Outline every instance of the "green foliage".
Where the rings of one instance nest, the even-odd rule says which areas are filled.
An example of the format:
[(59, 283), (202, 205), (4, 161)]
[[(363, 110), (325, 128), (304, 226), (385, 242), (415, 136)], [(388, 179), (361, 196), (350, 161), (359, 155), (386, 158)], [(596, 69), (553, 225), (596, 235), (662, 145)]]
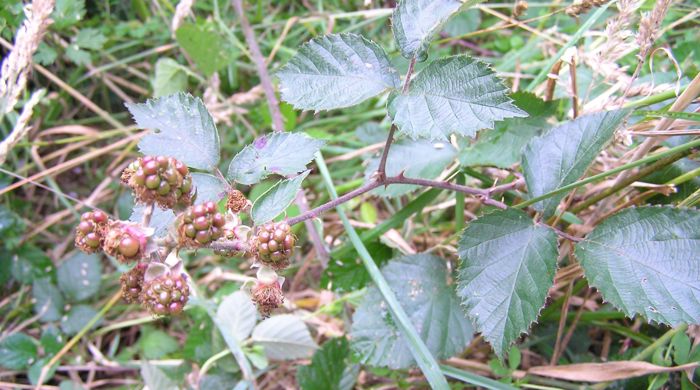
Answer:
[(155, 76), (153, 82), (153, 93), (154, 97), (161, 97), (173, 94), (179, 92), (185, 91), (187, 87), (188, 70), (171, 58), (160, 58), (155, 65)]
[(37, 356), (38, 350), (36, 340), (29, 336), (23, 333), (15, 333), (5, 338), (0, 343), (0, 366), (10, 370), (21, 370), (26, 368), (33, 363)]
[[(428, 254), (419, 254), (400, 257), (390, 260), (382, 269), (382, 273), (422, 339), (432, 354), (438, 358), (449, 358), (462, 351), (470, 342), (473, 330), (460, 304), (452, 286), (446, 283), (448, 273), (443, 259)], [(352, 345), (362, 363), (374, 366), (382, 366), (397, 369), (407, 368), (415, 364), (410, 344), (405, 339), (383, 300), (382, 296), (376, 287), (370, 287), (360, 305), (353, 316), (353, 323), (351, 331)]]
[(521, 211), (509, 209), (490, 213), (472, 222), (461, 236), (459, 248), (460, 261), (458, 293), (477, 329), (492, 346), (499, 357), (503, 357), (510, 346), (536, 319), (542, 307), (549, 288), (553, 283), (558, 252), (556, 235), (548, 228), (535, 225), (527, 215)]
[(197, 197), (196, 198), (196, 203), (202, 203), (208, 201), (212, 201), (216, 202), (225, 196), (227, 188), (227, 183), (217, 176), (204, 173), (194, 172), (191, 173), (193, 185), (196, 190)]
[(545, 102), (532, 93), (518, 92), (511, 95), (515, 105), (528, 113), (528, 118), (509, 118), (496, 124), (494, 129), (480, 132), (477, 140), (470, 144), (468, 139), (464, 140), (465, 147), (461, 149), (459, 155), (460, 163), (464, 166), (493, 166), (501, 168), (508, 168), (521, 161), (522, 148), (534, 137), (541, 134), (551, 128), (547, 121), (555, 112), (556, 106), (555, 102)]
[(289, 179), (281, 180), (274, 185), (258, 198), (254, 202), (251, 212), (251, 216), (255, 225), (260, 225), (272, 220), (289, 207), (296, 197), (301, 187), (302, 181), (309, 175), (309, 170), (301, 174)]
[[(357, 253), (353, 251), (346, 255), (333, 257), (322, 275), (320, 283), (323, 287), (331, 289), (338, 292), (347, 292), (357, 290), (363, 288), (371, 280), (369, 275), (358, 258)], [(367, 249), (372, 253), (374, 259), (378, 266), (385, 264), (393, 255), (391, 248), (377, 241), (373, 241), (366, 244)]]
[(230, 332), (232, 338), (241, 342), (247, 338), (251, 333), (256, 323), (257, 312), (254, 305), (246, 294), (241, 291), (236, 291), (223, 299), (218, 308), (216, 314), (217, 321), (226, 326), (220, 331), (225, 332)]
[(99, 258), (95, 255), (88, 255), (81, 252), (74, 252), (71, 256), (64, 260), (57, 268), (57, 279), (59, 287), (67, 299), (73, 302), (84, 301), (99, 292), (102, 272), (102, 267)]
[(275, 360), (291, 360), (301, 358), (310, 357), (317, 348), (316, 344), (312, 339), (308, 329), (302, 320), (298, 316), (284, 314), (273, 316), (262, 321), (253, 329), (252, 336), (252, 341), (264, 348), (265, 355), (270, 359)]
[(232, 46), (228, 44), (226, 40), (212, 28), (206, 26), (184, 23), (177, 30), (175, 35), (178, 43), (192, 58), (202, 73), (207, 77), (227, 66), (230, 63), (238, 56), (238, 51)]
[[(395, 39), (403, 56), (407, 58), (416, 58), (420, 61), (424, 61), (427, 57), (427, 50), (434, 34), (441, 30), (443, 25), (451, 15), (457, 11), (466, 4), (458, 0), (440, 0), (436, 1), (430, 0), (401, 0), (394, 10), (392, 17), (392, 26)], [(466, 2), (470, 5), (477, 2), (473, 0)]]
[[(613, 137), (615, 131), (627, 114), (626, 110), (616, 110), (586, 115), (560, 125), (541, 136), (533, 139), (528, 143), (523, 152), (523, 171), (529, 192), (532, 197), (536, 197), (556, 189), (572, 183), (581, 177), (595, 158)], [(534, 204), (535, 208), (547, 217), (553, 214), (559, 202), (567, 195), (559, 194)]]
[[(67, 335), (71, 336), (77, 334), (91, 319), (97, 315), (97, 311), (91, 306), (84, 304), (80, 304), (71, 307), (65, 315), (61, 319), (60, 325), (63, 332)], [(93, 325), (93, 328), (101, 324), (101, 320)]]
[(176, 339), (164, 332), (163, 331), (150, 328), (143, 328), (142, 335), (139, 340), (140, 348), (144, 358), (149, 359), (161, 359), (179, 349), (179, 345)]
[(356, 378), (358, 367), (349, 363), (350, 347), (349, 343), (346, 338), (341, 337), (328, 340), (323, 345), (313, 356), (311, 364), (306, 366), (300, 366), (297, 370), (296, 378), (299, 385), (303, 390), (349, 390), (353, 388)]
[(603, 297), (631, 317), (639, 314), (650, 320), (675, 326), (682, 323), (700, 323), (700, 286), (697, 282), (700, 278), (700, 265), (697, 261), (697, 256), (700, 251), (700, 240), (697, 235), (697, 228), (700, 223), (700, 213), (696, 210), (661, 207), (627, 209), (607, 219), (586, 236), (586, 240), (576, 245), (576, 254), (591, 285), (599, 289)]
[(383, 49), (375, 43), (355, 34), (332, 34), (314, 39), (303, 45), (292, 59), (276, 73), (281, 82), (280, 91), (283, 99), (296, 108), (310, 110), (319, 110), (339, 108), (355, 105), (388, 89), (398, 88), (400, 83), (397, 72), (391, 65)]
[(500, 81), (492, 70), (484, 63), (465, 55), (460, 55), (436, 60), (424, 68), (412, 81), (406, 93), (394, 92), (390, 94), (387, 106), (389, 114), (401, 132), (412, 138), (446, 139), (453, 133), (464, 136), (474, 136), (478, 130), (485, 128), (492, 129), (495, 122), (506, 118), (527, 116), (527, 114), (514, 105), (507, 95), (508, 88)]
[(262, 180), (271, 174), (286, 175), (294, 175), (306, 170), (306, 165), (312, 160), (315, 153), (323, 146), (324, 142), (310, 137), (302, 133), (275, 133), (270, 135), (265, 135), (258, 138), (235, 156), (230, 163), (228, 171), (228, 178), (243, 184), (254, 184)]
[(191, 167), (209, 171), (217, 167), (220, 156), (219, 136), (212, 118), (201, 100), (183, 92), (161, 98), (149, 100), (142, 104), (126, 104), (138, 126), (144, 129), (153, 129), (139, 141), (139, 150), (145, 155), (160, 155), (174, 158)]
[(60, 290), (54, 285), (49, 277), (34, 280), (32, 287), (32, 293), (34, 301), (34, 311), (38, 314), (41, 321), (46, 322), (59, 320), (62, 316), (63, 312), (64, 300)]

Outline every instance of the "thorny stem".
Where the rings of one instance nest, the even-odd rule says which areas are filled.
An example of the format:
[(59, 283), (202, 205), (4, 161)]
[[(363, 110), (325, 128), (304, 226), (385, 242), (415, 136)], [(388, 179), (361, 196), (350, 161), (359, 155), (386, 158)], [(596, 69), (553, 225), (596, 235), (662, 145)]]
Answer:
[[(392, 124), (382, 153), (377, 171), (377, 176), (381, 179), (386, 178), (386, 162), (388, 157), (388, 153), (394, 138), (394, 134), (396, 130), (396, 125)], [(408, 90), (409, 85), (416, 61), (416, 57), (412, 57), (409, 63), (409, 65), (404, 81), (402, 88), (402, 94), (405, 94)]]
[(376, 188), (393, 184), (407, 184), (444, 189), (450, 191), (463, 193), (476, 196), (482, 199), (485, 204), (504, 209), (508, 207), (505, 203), (495, 200), (491, 196), (495, 194), (507, 191), (517, 186), (517, 183), (509, 183), (489, 189), (481, 189), (448, 182), (432, 180), (411, 178), (406, 177), (402, 174), (397, 176), (383, 178), (378, 176), (373, 180), (358, 188), (346, 194), (309, 211), (289, 219), (287, 222), (292, 225), (317, 217), (324, 212), (334, 208)]

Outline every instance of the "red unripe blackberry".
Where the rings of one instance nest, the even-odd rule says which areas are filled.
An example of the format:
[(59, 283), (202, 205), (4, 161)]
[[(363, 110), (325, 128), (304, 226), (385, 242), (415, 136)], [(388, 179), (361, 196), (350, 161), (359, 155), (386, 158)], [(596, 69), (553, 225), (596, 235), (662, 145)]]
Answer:
[(192, 179), (188, 169), (183, 163), (171, 157), (157, 156), (144, 156), (131, 163), (123, 172), (121, 178), (122, 182), (132, 188), (136, 201), (140, 203), (156, 203), (163, 208), (177, 208), (189, 206), (192, 202)]
[(121, 291), (123, 299), (128, 303), (140, 302), (140, 296), (142, 291), (144, 280), (144, 275), (147, 268), (147, 263), (139, 263), (133, 268), (120, 276)]
[(141, 303), (154, 315), (173, 315), (181, 313), (189, 298), (189, 287), (185, 276), (167, 273), (145, 283), (141, 295)]
[(270, 222), (258, 227), (254, 241), (254, 249), (257, 260), (266, 265), (276, 270), (284, 269), (289, 265), (296, 241), (296, 237), (292, 234), (290, 225), (283, 221), (278, 223)]
[(146, 233), (139, 228), (137, 224), (133, 224), (117, 221), (110, 224), (103, 244), (103, 249), (105, 253), (116, 258), (119, 262), (128, 263), (142, 259), (146, 254), (147, 237)]
[(75, 245), (84, 252), (89, 253), (97, 252), (103, 244), (108, 221), (109, 219), (106, 213), (100, 210), (96, 210), (94, 211), (85, 213), (81, 216), (81, 220), (76, 228), (75, 235)]
[(215, 202), (210, 201), (205, 203), (189, 207), (181, 216), (178, 223), (178, 229), (179, 241), (182, 246), (195, 247), (202, 247), (222, 237), (225, 220), (223, 215), (218, 212)]

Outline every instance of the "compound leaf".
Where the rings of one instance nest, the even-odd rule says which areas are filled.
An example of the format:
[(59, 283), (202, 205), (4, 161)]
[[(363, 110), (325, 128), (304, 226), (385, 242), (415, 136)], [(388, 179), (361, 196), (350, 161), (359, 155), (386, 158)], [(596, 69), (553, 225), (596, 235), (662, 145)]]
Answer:
[(323, 145), (324, 141), (314, 139), (302, 133), (288, 133), (284, 132), (261, 136), (251, 144), (247, 146), (233, 158), (229, 165), (228, 178), (247, 185), (255, 184), (271, 174), (288, 175), (294, 175), (306, 170), (306, 165), (313, 159), (314, 155)]
[[(616, 110), (587, 115), (559, 125), (543, 135), (532, 139), (523, 150), (523, 158), (522, 165), (524, 175), (530, 195), (536, 197), (547, 193), (574, 182), (582, 176), (595, 158), (612, 138), (616, 129), (627, 114), (627, 110)], [(533, 204), (534, 208), (544, 213), (545, 217), (551, 216), (560, 202), (567, 194), (559, 194)]]
[(508, 89), (490, 68), (484, 63), (463, 54), (433, 61), (413, 79), (407, 93), (392, 92), (389, 97), (387, 108), (390, 115), (400, 131), (412, 138), (447, 139), (450, 134), (454, 133), (464, 136), (473, 137), (478, 130), (493, 128), (494, 122), (513, 117), (526, 117), (526, 113), (515, 106), (507, 95)]
[(700, 263), (697, 258), (700, 251), (700, 212), (692, 209), (676, 209), (668, 207), (644, 207), (627, 209), (608, 218), (587, 235), (585, 240), (577, 244), (575, 253), (583, 268), (590, 285), (596, 287), (606, 299), (630, 317), (640, 314), (650, 320), (675, 326), (681, 323), (700, 323)]
[[(429, 254), (418, 254), (395, 258), (382, 268), (382, 273), (401, 305), (409, 316), (413, 325), (432, 354), (437, 358), (448, 358), (462, 351), (468, 344), (471, 339), (473, 330), (462, 309), (451, 285), (446, 284), (448, 273), (444, 259)], [(395, 322), (378, 289), (374, 286), (369, 288), (362, 303), (354, 313), (351, 335), (353, 349), (358, 352), (363, 363), (375, 366), (386, 366), (393, 369), (403, 369), (416, 364), (411, 351), (411, 346), (405, 339)]]
[(220, 149), (218, 132), (211, 116), (201, 100), (185, 93), (179, 92), (172, 95), (155, 99), (150, 99), (146, 103), (134, 104), (127, 103), (126, 105), (139, 127), (153, 130), (142, 138), (138, 145), (140, 151), (146, 155), (159, 155), (173, 157), (190, 167), (210, 171), (217, 167), (220, 156)]
[(472, 222), (462, 234), (459, 246), (460, 267), (457, 293), (461, 298), (476, 328), (492, 346), (498, 356), (503, 357), (512, 342), (528, 329), (531, 323), (535, 321), (545, 301), (548, 289), (552, 286), (558, 253), (557, 246), (557, 237), (553, 231), (545, 227), (535, 225), (526, 213), (514, 209), (492, 212)]
[(216, 202), (225, 196), (226, 188), (226, 183), (220, 178), (214, 175), (203, 173), (193, 172), (195, 173), (191, 173), (193, 185), (196, 190), (197, 197), (196, 198), (196, 203), (202, 203), (208, 201)]
[(281, 83), (280, 90), (282, 99), (297, 108), (308, 110), (322, 110), (353, 106), (388, 89), (398, 88), (400, 82), (397, 72), (391, 65), (383, 49), (375, 43), (355, 34), (344, 33), (327, 35), (313, 39), (302, 46), (294, 57), (276, 73)]

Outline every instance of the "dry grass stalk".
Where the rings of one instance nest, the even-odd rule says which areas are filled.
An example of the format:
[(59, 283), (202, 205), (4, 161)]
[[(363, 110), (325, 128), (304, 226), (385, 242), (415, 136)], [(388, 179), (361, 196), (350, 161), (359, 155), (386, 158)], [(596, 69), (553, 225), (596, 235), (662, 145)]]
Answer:
[(16, 35), (14, 47), (3, 61), (0, 79), (0, 117), (12, 110), (25, 87), (27, 79), (27, 74), (32, 63), (32, 57), (51, 22), (50, 16), (54, 7), (54, 0), (35, 0), (25, 8), (26, 18)]
[(641, 19), (638, 33), (636, 37), (636, 42), (638, 45), (640, 50), (638, 56), (640, 61), (644, 61), (653, 46), (654, 42), (658, 37), (659, 29), (661, 23), (665, 17), (672, 2), (671, 0), (661, 0), (656, 2), (652, 11), (643, 14)]
[(33, 93), (30, 99), (24, 106), (22, 112), (17, 120), (13, 129), (6, 139), (0, 142), (0, 166), (4, 163), (10, 151), (15, 145), (18, 142), (28, 133), (31, 128), (28, 123), (33, 113), (33, 109), (45, 94), (46, 90), (42, 89)]
[(600, 7), (611, 0), (577, 0), (566, 8), (565, 11), (569, 16), (574, 17), (587, 13), (591, 9), (595, 7)]

